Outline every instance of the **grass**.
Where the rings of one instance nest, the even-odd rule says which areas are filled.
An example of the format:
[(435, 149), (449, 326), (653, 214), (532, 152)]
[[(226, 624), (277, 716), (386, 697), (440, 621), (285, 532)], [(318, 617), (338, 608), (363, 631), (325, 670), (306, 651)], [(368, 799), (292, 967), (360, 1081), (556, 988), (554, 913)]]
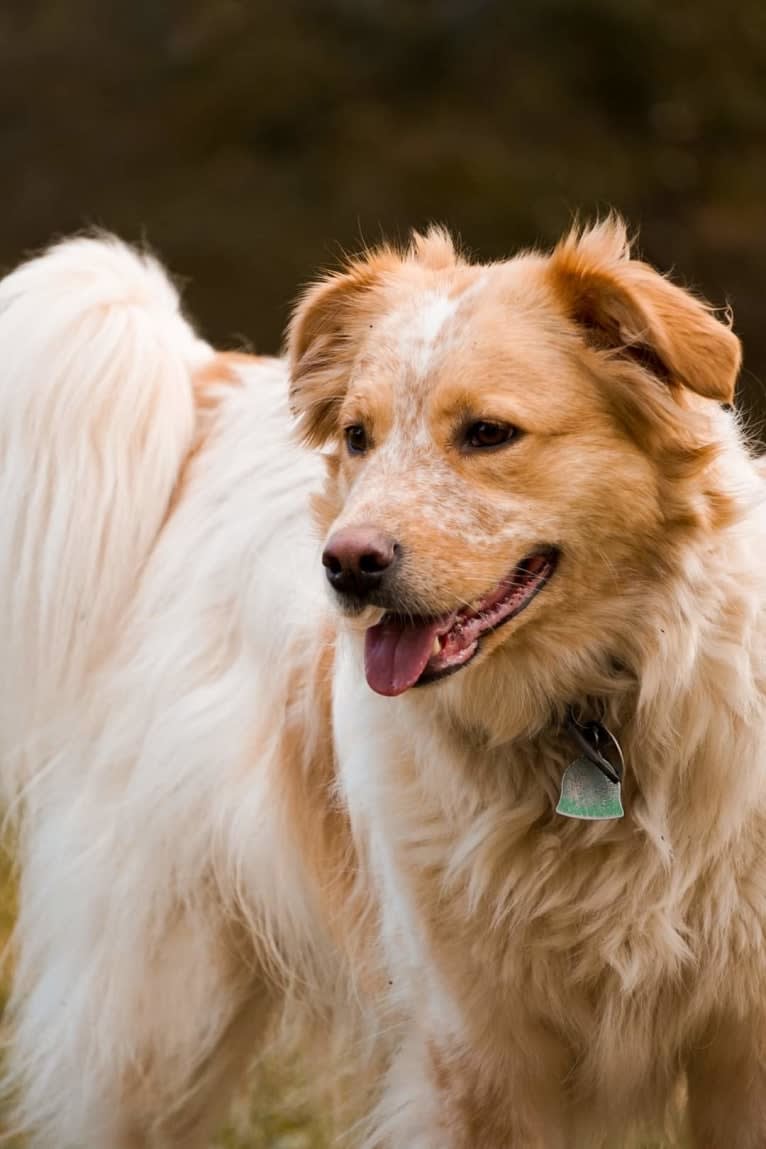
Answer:
[[(12, 931), (15, 914), (15, 887), (11, 879), (10, 868), (10, 861), (7, 854), (0, 845), (0, 956), (4, 953)], [(0, 1020), (2, 1019), (4, 1007), (7, 1000), (9, 979), (8, 962), (3, 962), (0, 966)]]
[(329, 1127), (306, 1106), (294, 1082), (282, 1067), (264, 1064), (254, 1072), (250, 1090), (235, 1107), (229, 1124), (215, 1144), (215, 1149), (330, 1149), (331, 1137)]

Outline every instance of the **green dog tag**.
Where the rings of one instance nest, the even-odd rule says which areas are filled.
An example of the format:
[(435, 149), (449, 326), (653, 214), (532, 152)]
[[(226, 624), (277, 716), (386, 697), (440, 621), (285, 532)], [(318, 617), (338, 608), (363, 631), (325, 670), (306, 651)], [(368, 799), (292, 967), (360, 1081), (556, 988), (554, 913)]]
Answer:
[(624, 814), (621, 798), (621, 782), (613, 782), (593, 763), (584, 756), (575, 760), (566, 768), (562, 780), (561, 792), (556, 812), (567, 817), (584, 820), (604, 820), (621, 818)]

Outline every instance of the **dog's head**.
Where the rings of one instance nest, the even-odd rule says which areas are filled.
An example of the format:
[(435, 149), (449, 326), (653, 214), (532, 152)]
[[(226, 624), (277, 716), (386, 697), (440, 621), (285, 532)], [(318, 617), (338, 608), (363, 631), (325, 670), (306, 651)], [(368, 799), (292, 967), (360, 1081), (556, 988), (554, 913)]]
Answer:
[(704, 304), (631, 256), (623, 224), (612, 218), (588, 230), (571, 233), (548, 257), (533, 252), (504, 263), (477, 265), (462, 260), (442, 230), (416, 237), (404, 254), (385, 248), (371, 253), (307, 291), (296, 311), (289, 335), (292, 404), (305, 440), (327, 451), (330, 476), (321, 511), (326, 538), (323, 562), (340, 611), (367, 626), (365, 658), (368, 683), (377, 692), (393, 695), (502, 658), (512, 659), (543, 641), (564, 660), (585, 648), (619, 654), (692, 530), (704, 529), (724, 510), (703, 478), (715, 459), (717, 405), (731, 401), (740, 361), (739, 340)]

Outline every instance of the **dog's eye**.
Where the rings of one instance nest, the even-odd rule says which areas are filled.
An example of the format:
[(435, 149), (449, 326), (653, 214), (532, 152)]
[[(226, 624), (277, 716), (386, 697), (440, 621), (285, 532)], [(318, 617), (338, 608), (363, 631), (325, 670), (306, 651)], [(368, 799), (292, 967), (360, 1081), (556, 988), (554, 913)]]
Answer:
[(364, 426), (360, 424), (345, 427), (344, 434), (346, 443), (349, 453), (354, 454), (362, 454), (366, 452), (368, 448), (368, 438)]
[(509, 442), (519, 434), (518, 430), (510, 424), (502, 422), (480, 420), (469, 425), (464, 431), (464, 447), (470, 449), (489, 449), (499, 447)]

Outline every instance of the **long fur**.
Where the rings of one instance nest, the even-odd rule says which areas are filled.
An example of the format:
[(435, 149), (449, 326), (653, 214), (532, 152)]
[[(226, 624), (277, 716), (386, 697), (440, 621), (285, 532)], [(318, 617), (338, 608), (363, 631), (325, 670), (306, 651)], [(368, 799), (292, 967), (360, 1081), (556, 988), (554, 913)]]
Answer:
[[(72, 240), (25, 265), (0, 284), (0, 675), (0, 782), (18, 841), (20, 895), (8, 1059), (17, 1122), (41, 1149), (128, 1149), (204, 1145), (249, 1061), (287, 1014), (338, 1040), (352, 1061), (376, 1067), (375, 1097), (358, 1139), (388, 1149), (565, 1149), (673, 1121), (684, 1077), (696, 1145), (755, 1149), (766, 1139), (766, 728), (764, 484), (735, 420), (713, 400), (727, 398), (740, 360), (735, 338), (698, 302), (629, 257), (621, 224), (612, 220), (541, 255), (486, 269), (465, 264), (442, 232), (418, 238), (409, 252), (377, 252), (308, 292), (292, 325), (287, 361), (214, 355), (181, 318), (174, 289), (156, 263), (109, 238)], [(328, 530), (375, 516), (410, 535), (411, 594), (439, 611), (490, 588), (525, 537), (555, 531), (568, 563), (515, 625), (492, 636), (476, 667), (395, 700), (372, 693), (364, 679), (361, 632), (373, 616), (342, 619), (325, 591), (319, 553)], [(437, 380), (462, 386), (480, 356), (474, 388), (499, 397), (519, 373), (514, 399), (531, 424), (523, 464), (497, 454), (481, 474), (448, 467), (418, 433), (439, 434)], [(559, 721), (570, 701), (596, 702), (627, 758), (624, 821), (583, 825), (552, 813), (569, 754)], [(339, 419), (361, 412), (390, 436), (361, 472), (338, 444)], [(504, 357), (512, 309), (514, 360)]]

